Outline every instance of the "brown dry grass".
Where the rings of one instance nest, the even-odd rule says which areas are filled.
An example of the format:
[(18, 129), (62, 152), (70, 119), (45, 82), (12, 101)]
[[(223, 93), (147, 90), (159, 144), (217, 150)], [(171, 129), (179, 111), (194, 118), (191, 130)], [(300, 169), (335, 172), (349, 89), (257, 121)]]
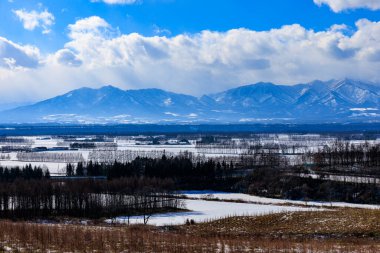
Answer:
[(246, 236), (278, 238), (279, 237), (290, 237), (313, 238), (319, 237), (338, 238), (371, 238), (380, 240), (380, 210), (342, 208), (331, 211), (305, 212), (285, 213), (251, 217), (233, 217), (188, 227), (183, 227), (187, 233), (202, 235), (223, 236), (237, 237)]
[(238, 217), (225, 219), (208, 223), (188, 226), (159, 228), (146, 226), (139, 226), (121, 227), (110, 226), (52, 225), (21, 222), (0, 221), (0, 252), (106, 252), (182, 252), (337, 252), (380, 252), (379, 224), (380, 211), (347, 209), (337, 211), (333, 211), (284, 214), (276, 214), (258, 217)]

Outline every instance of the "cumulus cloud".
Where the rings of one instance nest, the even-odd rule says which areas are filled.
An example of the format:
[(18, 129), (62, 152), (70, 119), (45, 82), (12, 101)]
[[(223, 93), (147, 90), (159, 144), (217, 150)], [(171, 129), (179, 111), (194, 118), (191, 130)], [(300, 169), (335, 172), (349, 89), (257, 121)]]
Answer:
[(138, 0), (91, 0), (91, 2), (103, 2), (107, 4), (123, 4), (121, 5), (128, 4), (134, 4), (140, 1)]
[[(2, 81), (0, 72), (0, 83), (14, 85), (8, 90), (12, 93), (16, 84), (35, 90), (25, 95), (43, 98), (84, 86), (100, 87), (105, 84), (112, 84), (125, 89), (155, 87), (172, 91), (197, 95), (214, 92), (241, 85), (263, 81), (268, 81), (283, 84), (292, 84), (319, 79), (323, 80), (345, 78), (344, 77), (380, 82), (380, 22), (374, 22), (364, 19), (357, 21), (355, 28), (347, 34), (345, 25), (335, 25), (328, 29), (316, 32), (295, 24), (265, 31), (257, 31), (246, 29), (233, 29), (225, 32), (205, 31), (194, 34), (182, 34), (175, 36), (145, 36), (136, 33), (126, 34), (119, 34), (103, 19), (95, 16), (79, 20), (68, 27), (70, 41), (65, 44), (63, 48), (43, 58), (44, 65), (36, 69), (25, 70), (23, 74), (15, 74), (11, 69), (3, 67), (10, 73)], [(12, 54), (2, 56), (4, 66), (14, 64)], [(46, 86), (41, 90), (41, 84)], [(7, 93), (2, 90), (2, 96)]]
[(0, 68), (12, 69), (29, 68), (35, 68), (39, 66), (39, 61), (40, 55), (39, 51), (36, 47), (30, 46), (25, 46), (19, 45), (8, 40), (6, 38), (0, 37)]
[(329, 6), (334, 12), (340, 12), (344, 10), (351, 9), (366, 8), (372, 10), (379, 10), (380, 8), (380, 1), (376, 0), (314, 0), (314, 4), (315, 3), (320, 6), (324, 4)]
[(97, 16), (92, 16), (90, 17), (78, 20), (75, 24), (71, 24), (68, 26), (69, 30), (69, 37), (73, 39), (76, 39), (82, 37), (87, 34), (100, 35), (104, 35), (105, 30), (106, 32), (110, 27), (110, 25), (103, 19)]
[[(197, 91), (203, 91), (202, 87), (206, 84), (214, 83), (218, 85), (208, 87), (213, 91), (229, 85), (255, 82), (265, 80), (290, 83), (315, 79), (324, 79), (337, 78), (355, 75), (359, 78), (366, 78), (379, 80), (379, 74), (375, 74), (372, 64), (378, 59), (380, 40), (380, 23), (364, 20), (357, 21), (357, 30), (351, 35), (346, 35), (344, 31), (346, 27), (342, 25), (335, 25), (326, 31), (316, 32), (307, 29), (297, 24), (260, 32), (245, 29), (235, 29), (225, 32), (204, 31), (197, 34), (184, 34), (172, 37), (159, 36), (147, 37), (135, 33), (106, 38), (99, 28), (110, 28), (109, 24), (102, 20), (98, 20), (95, 25), (76, 34), (66, 47), (75, 51), (87, 69), (105, 68), (114, 71), (114, 76), (119, 76), (120, 80), (129, 79), (145, 86), (161, 84), (162, 88), (169, 87), (173, 90), (186, 92)], [(368, 41), (368, 36), (374, 37)]]
[(75, 53), (68, 49), (63, 49), (58, 51), (54, 54), (56, 61), (60, 64), (67, 66), (75, 67), (79, 67), (82, 63), (82, 62), (75, 54)]
[(51, 32), (50, 28), (54, 23), (55, 18), (54, 15), (46, 10), (39, 12), (35, 11), (35, 10), (31, 11), (27, 11), (23, 9), (18, 9), (20, 10), (15, 10), (13, 11), (14, 13), (19, 19), (23, 24), (24, 28), (31, 31), (37, 28), (37, 27), (41, 27), (42, 29), (42, 33), (46, 34)]

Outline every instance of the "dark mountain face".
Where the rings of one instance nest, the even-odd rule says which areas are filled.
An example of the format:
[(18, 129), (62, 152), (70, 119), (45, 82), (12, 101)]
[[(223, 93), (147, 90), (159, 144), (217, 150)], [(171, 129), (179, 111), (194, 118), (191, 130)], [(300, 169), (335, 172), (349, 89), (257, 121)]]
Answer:
[(199, 98), (187, 95), (173, 93), (158, 89), (123, 90), (110, 86), (106, 86), (99, 89), (82, 88), (35, 104), (5, 111), (0, 114), (0, 121), (4, 123), (36, 123), (49, 122), (72, 123), (116, 123), (183, 122), (187, 123), (196, 122), (218, 122), (222, 123), (237, 122), (320, 122), (377, 121), (380, 115), (378, 111), (380, 103), (380, 86), (353, 80), (345, 79), (338, 81), (315, 81), (310, 83), (291, 86), (277, 85), (270, 83), (260, 83), (240, 87), (215, 94), (206, 95)]

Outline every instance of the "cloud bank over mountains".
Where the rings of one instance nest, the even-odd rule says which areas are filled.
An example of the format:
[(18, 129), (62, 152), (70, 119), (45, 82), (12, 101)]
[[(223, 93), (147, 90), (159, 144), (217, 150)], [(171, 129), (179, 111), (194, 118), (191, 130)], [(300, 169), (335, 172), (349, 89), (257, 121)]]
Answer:
[[(193, 34), (182, 34), (174, 36), (144, 36), (138, 33), (124, 34), (97, 15), (78, 20), (67, 27), (68, 42), (61, 49), (49, 54), (43, 54), (35, 45), (21, 45), (0, 37), (0, 83), (13, 84), (2, 87), (1, 99), (12, 101), (22, 98), (29, 100), (45, 98), (83, 86), (99, 87), (105, 84), (112, 84), (124, 89), (156, 87), (178, 92), (196, 95), (215, 92), (243, 84), (265, 81), (286, 84), (306, 82), (317, 79), (327, 80), (331, 79), (352, 78), (380, 82), (380, 23), (364, 19), (357, 20), (356, 27), (350, 27), (340, 24), (335, 25), (323, 31), (307, 29), (298, 24), (288, 25), (265, 31), (258, 31), (241, 28), (220, 32), (207, 30)], [(314, 0), (321, 3), (326, 1)]]

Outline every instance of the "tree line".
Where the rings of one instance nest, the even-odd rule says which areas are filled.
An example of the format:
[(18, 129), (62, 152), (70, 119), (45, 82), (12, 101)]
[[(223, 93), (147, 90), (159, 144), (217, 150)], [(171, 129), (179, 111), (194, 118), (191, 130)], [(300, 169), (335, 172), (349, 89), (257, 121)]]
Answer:
[(34, 166), (33, 168), (30, 164), (21, 168), (19, 167), (9, 168), (0, 166), (0, 182), (12, 182), (18, 179), (31, 180), (49, 179), (50, 178), (50, 174), (48, 170), (44, 170), (40, 167)]
[(324, 201), (341, 201), (355, 203), (380, 204), (380, 185), (375, 182), (371, 183), (349, 182), (325, 180), (317, 178), (307, 177), (300, 177), (296, 175), (289, 175), (288, 170), (271, 168), (258, 168), (250, 175), (236, 185), (236, 189), (247, 193), (266, 197), (287, 199), (309, 201), (313, 200)]
[(44, 162), (59, 162), (72, 163), (84, 161), (83, 155), (80, 153), (58, 153), (38, 152), (18, 152), (17, 154), (17, 158), (19, 161), (23, 161)]
[(136, 177), (157, 178), (171, 178), (175, 181), (177, 186), (193, 188), (225, 186), (230, 186), (225, 181), (234, 181), (233, 172), (234, 167), (233, 163), (225, 161), (217, 162), (211, 159), (204, 161), (192, 162), (191, 157), (181, 156), (168, 157), (163, 154), (161, 158), (154, 158), (138, 157), (131, 161), (122, 163), (117, 161), (111, 163), (101, 163), (89, 161), (88, 163), (66, 164), (66, 176), (105, 176), (110, 179)]
[(363, 168), (370, 167), (380, 167), (380, 144), (372, 144), (372, 145), (367, 142), (363, 144), (357, 145), (347, 142), (336, 142), (331, 146), (326, 146), (316, 152), (311, 154), (313, 158), (315, 165), (319, 167), (346, 167), (359, 166)]
[(182, 202), (171, 194), (168, 189), (173, 188), (173, 181), (168, 179), (140, 178), (135, 177), (122, 179), (103, 181), (95, 181), (91, 180), (58, 182), (53, 180), (18, 180), (11, 182), (0, 182), (0, 218), (25, 219), (42, 217), (46, 218), (60, 216), (67, 216), (93, 218), (110, 217), (114, 217), (118, 215), (128, 216), (137, 215), (144, 215), (146, 222), (151, 214), (159, 212), (172, 211), (183, 207)]

